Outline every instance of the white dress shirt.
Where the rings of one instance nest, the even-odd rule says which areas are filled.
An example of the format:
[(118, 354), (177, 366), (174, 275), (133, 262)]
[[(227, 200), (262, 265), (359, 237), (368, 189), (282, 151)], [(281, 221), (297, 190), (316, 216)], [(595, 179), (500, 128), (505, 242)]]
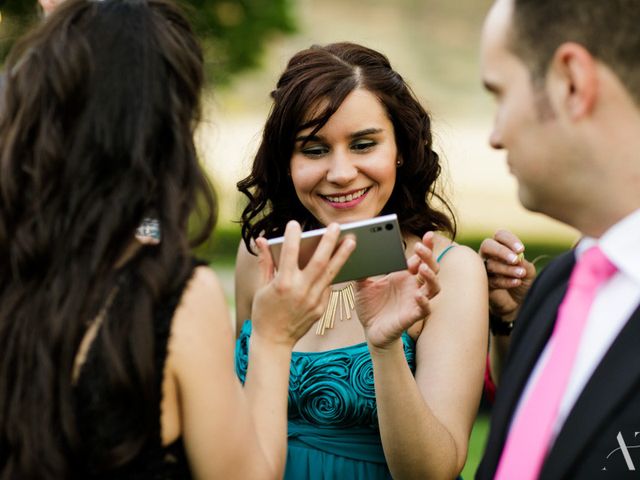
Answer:
[[(576, 249), (578, 259), (590, 246), (598, 245), (607, 258), (616, 266), (617, 270), (611, 278), (599, 287), (590, 310), (586, 325), (582, 334), (576, 356), (553, 429), (553, 439), (557, 436), (572, 408), (597, 367), (618, 335), (640, 303), (640, 209), (636, 211), (613, 226), (599, 239), (587, 237), (582, 239)], [(511, 425), (520, 413), (524, 400), (528, 397), (540, 374), (548, 358), (553, 341), (552, 338), (545, 347), (530, 376), (513, 417)]]

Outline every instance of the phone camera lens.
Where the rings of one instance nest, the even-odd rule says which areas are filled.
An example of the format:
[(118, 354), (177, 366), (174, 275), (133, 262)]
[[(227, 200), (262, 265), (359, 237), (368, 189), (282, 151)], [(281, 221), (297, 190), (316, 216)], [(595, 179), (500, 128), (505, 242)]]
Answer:
[(393, 224), (389, 223), (385, 225), (385, 229), (388, 230), (392, 230), (393, 228)]

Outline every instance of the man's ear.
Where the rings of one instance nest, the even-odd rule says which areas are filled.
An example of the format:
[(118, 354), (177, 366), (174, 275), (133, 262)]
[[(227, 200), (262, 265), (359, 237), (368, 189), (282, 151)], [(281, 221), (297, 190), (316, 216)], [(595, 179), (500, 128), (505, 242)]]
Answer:
[(588, 115), (593, 111), (598, 95), (598, 86), (597, 62), (590, 52), (581, 45), (573, 42), (567, 42), (558, 47), (552, 59), (549, 71), (550, 89), (551, 95), (555, 97), (552, 101), (555, 108), (563, 109), (570, 118), (576, 120)]

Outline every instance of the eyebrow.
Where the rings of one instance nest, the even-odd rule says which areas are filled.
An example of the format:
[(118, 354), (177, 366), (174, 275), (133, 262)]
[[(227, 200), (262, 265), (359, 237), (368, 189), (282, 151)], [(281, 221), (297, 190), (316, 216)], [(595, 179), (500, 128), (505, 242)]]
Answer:
[[(353, 139), (369, 135), (371, 135), (380, 133), (384, 130), (380, 128), (370, 128), (362, 130), (350, 134), (349, 137)], [(317, 135), (307, 135), (309, 136), (301, 135), (296, 137), (295, 142), (323, 141), (325, 138), (321, 135), (315, 134)]]

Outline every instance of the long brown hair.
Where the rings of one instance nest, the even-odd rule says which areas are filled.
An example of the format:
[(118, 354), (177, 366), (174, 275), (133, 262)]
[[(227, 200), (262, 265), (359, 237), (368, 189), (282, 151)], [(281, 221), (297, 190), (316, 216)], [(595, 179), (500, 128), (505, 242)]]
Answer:
[[(432, 147), (431, 119), (401, 76), (393, 70), (387, 58), (379, 52), (353, 43), (337, 43), (324, 46), (315, 46), (299, 52), (292, 57), (272, 93), (273, 106), (265, 125), (261, 144), (255, 157), (250, 175), (238, 182), (238, 189), (248, 197), (248, 204), (242, 214), (242, 236), (249, 249), (251, 239), (261, 234), (281, 235), (288, 220), (296, 219), (306, 228), (319, 227), (318, 222), (298, 199), (288, 172), (296, 136), (300, 130), (313, 127), (313, 135), (324, 125), (340, 106), (349, 93), (358, 88), (367, 89), (379, 98), (394, 126), (396, 143), (403, 162), (398, 171), (394, 190), (382, 213), (397, 213), (403, 231), (421, 236), (428, 230), (442, 230), (455, 237), (455, 220), (452, 210), (437, 188), (437, 181), (441, 172), (440, 158)], [(313, 107), (321, 105), (323, 100), (327, 105), (310, 122), (306, 117)], [(434, 205), (433, 199), (438, 199), (439, 206)]]
[[(118, 292), (119, 299), (132, 307), (115, 319), (106, 319), (97, 346), (105, 363), (110, 390), (121, 400), (116, 407), (140, 426), (105, 455), (115, 467), (133, 457), (143, 444), (151, 423), (160, 421), (149, 416), (148, 402), (159, 402), (153, 386), (153, 364), (152, 312), (159, 299), (185, 278), (191, 268), (190, 245), (205, 239), (215, 221), (215, 198), (197, 159), (193, 139), (203, 79), (201, 49), (187, 21), (170, 0), (68, 0), (37, 28), (16, 44), (7, 62), (0, 125), (0, 479), (30, 478), (58, 479), (71, 477), (81, 446), (73, 403), (72, 367), (88, 323), (97, 314), (122, 273), (114, 266), (132, 242), (136, 228), (146, 214), (155, 211), (162, 227), (161, 245), (145, 248), (124, 269), (137, 288)], [(191, 241), (187, 236), (187, 221), (196, 204), (203, 206), (203, 228)]]

